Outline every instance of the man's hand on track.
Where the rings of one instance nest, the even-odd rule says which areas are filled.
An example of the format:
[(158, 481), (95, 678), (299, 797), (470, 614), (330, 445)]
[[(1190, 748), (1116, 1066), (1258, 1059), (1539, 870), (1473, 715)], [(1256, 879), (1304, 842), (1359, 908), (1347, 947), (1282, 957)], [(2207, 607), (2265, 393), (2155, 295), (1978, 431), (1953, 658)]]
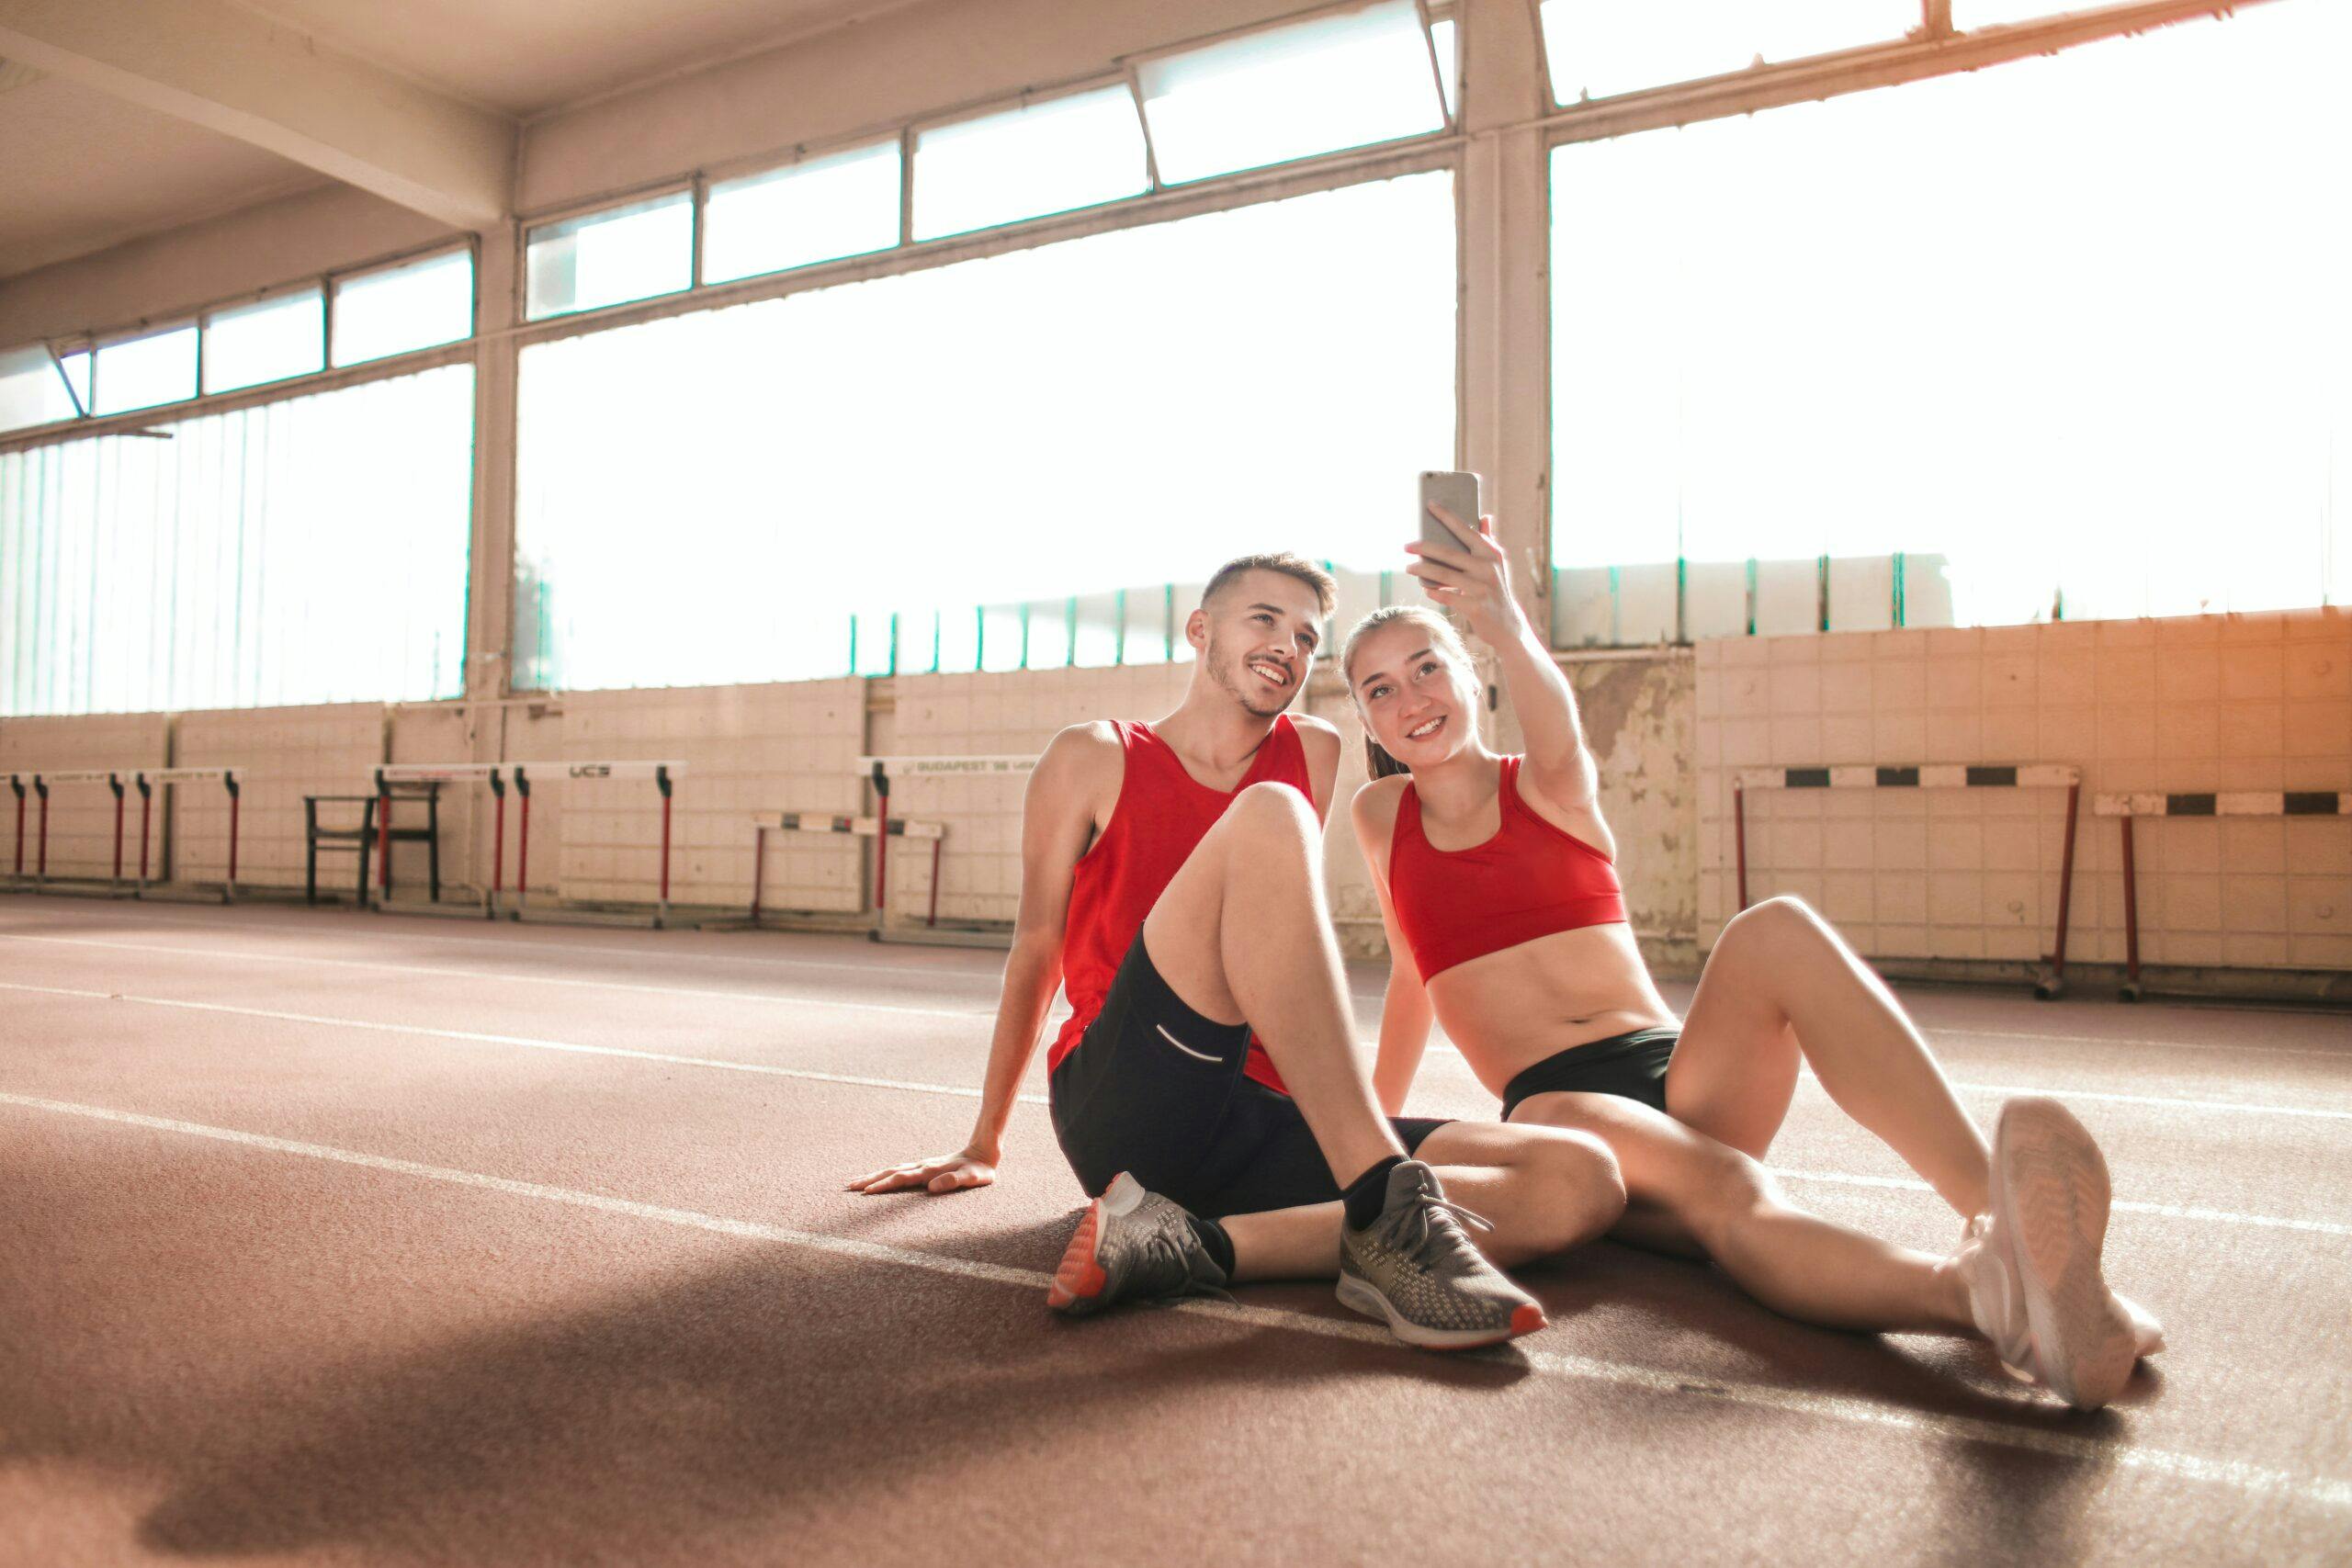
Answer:
[(955, 1155), (939, 1156), (882, 1168), (849, 1182), (845, 1190), (870, 1194), (920, 1189), (933, 1196), (992, 1184), (995, 1179), (995, 1161), (981, 1157), (968, 1149)]

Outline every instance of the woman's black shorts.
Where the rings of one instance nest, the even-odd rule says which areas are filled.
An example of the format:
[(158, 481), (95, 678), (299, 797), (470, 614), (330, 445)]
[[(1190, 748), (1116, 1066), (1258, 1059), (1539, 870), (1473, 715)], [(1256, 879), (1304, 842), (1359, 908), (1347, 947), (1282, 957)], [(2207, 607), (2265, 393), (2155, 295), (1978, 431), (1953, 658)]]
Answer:
[[(1060, 1145), (1087, 1193), (1099, 1195), (1121, 1171), (1199, 1215), (1214, 1217), (1336, 1201), (1341, 1192), (1295, 1101), (1244, 1075), (1250, 1029), (1207, 1021), (1179, 999), (1154, 967), (1138, 932), (1094, 1021), (1050, 1077), (1052, 1117)], [(1408, 1154), (1443, 1121), (1401, 1117), (1391, 1122)]]
[(1511, 1079), (1504, 1090), (1503, 1117), (1507, 1121), (1521, 1102), (1536, 1094), (1559, 1091), (1608, 1094), (1634, 1100), (1664, 1112), (1666, 1109), (1665, 1083), (1670, 1058), (1679, 1040), (1679, 1029), (1651, 1027), (1565, 1050), (1522, 1071)]

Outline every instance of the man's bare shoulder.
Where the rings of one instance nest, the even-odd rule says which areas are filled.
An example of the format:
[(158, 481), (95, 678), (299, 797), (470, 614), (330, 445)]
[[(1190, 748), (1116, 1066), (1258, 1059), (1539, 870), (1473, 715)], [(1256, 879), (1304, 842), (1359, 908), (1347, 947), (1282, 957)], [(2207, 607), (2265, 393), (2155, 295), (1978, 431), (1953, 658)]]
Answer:
[(1312, 749), (1329, 749), (1335, 755), (1343, 739), (1337, 727), (1329, 721), (1317, 716), (1303, 714), (1294, 714), (1292, 721), (1303, 745)]
[(1039, 758), (1035, 778), (1040, 784), (1056, 789), (1084, 788), (1119, 775), (1124, 766), (1124, 747), (1115, 725), (1110, 720), (1094, 720), (1069, 726), (1057, 732)]

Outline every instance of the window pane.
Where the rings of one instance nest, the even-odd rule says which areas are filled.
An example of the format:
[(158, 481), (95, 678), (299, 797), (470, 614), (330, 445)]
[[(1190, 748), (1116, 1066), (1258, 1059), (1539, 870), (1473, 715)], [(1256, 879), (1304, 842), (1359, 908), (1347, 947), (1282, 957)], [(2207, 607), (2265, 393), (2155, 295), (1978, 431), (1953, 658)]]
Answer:
[(1555, 96), (1563, 104), (1739, 71), (1759, 57), (1769, 64), (1902, 39), (1922, 20), (1918, 0), (1544, 0), (1540, 7), (1546, 59)]
[(919, 132), (916, 150), (914, 234), (917, 239), (935, 238), (1105, 202), (1140, 193), (1148, 186), (1144, 141), (1132, 95), (1123, 86), (1073, 96)]
[(2352, 145), (2352, 102), (2326, 81), (2352, 44), (2352, 11), (2282, 4), (1897, 88), (1558, 150), (1554, 160), (1555, 561), (1567, 571), (1688, 558), (1690, 605), (1712, 622), (1788, 599), (1780, 563), (1830, 557), (1833, 624), (1867, 624), (1876, 592), (1902, 604), (1907, 623), (1990, 624), (2049, 617), (2061, 590), (2068, 618), (2311, 605), (2347, 589), (2342, 457), (2352, 431), (2340, 378), (2352, 355), (2352, 192), (2312, 162), (2314, 149)]
[(198, 330), (192, 322), (137, 338), (100, 345), (96, 353), (96, 389), (99, 400), (95, 412), (102, 415), (141, 409), (189, 399), (197, 395)]
[[(1169, 657), (1167, 584), (1197, 584), (1231, 555), (1280, 548), (1374, 570), (1402, 562), (1417, 470), (1448, 466), (1454, 449), (1454, 232), (1452, 175), (1439, 172), (1060, 243), (1018, 253), (525, 347), (520, 357), (516, 682), (530, 689), (672, 685), (839, 675), (850, 670), (853, 612), (861, 667), (887, 664), (889, 612), (899, 615), (899, 668), (986, 669)], [(1198, 590), (1179, 587), (1173, 607), (1179, 627)], [(665, 395), (684, 378), (707, 393), (694, 400)]]
[(332, 355), (334, 366), (347, 366), (465, 339), (473, 333), (474, 280), (471, 252), (460, 250), (335, 281)]
[(94, 353), (85, 348), (61, 355), (59, 363), (81, 409), (86, 412), (91, 406), (91, 378)]
[(456, 697), (461, 694), (471, 492), (472, 367), (464, 365), (159, 426), (171, 439), (89, 436), (0, 455), (0, 716)]
[(204, 325), (204, 389), (214, 392), (251, 386), (322, 370), (323, 364), (323, 307), (322, 291), (315, 289), (211, 313)]
[(1185, 53), (1142, 62), (1136, 70), (1161, 180), (1172, 184), (1442, 130), (1444, 122), (1427, 39), (1413, 0), (1385, 0), (1358, 11), (1260, 31)]
[(527, 242), (527, 314), (531, 319), (598, 308), (684, 289), (691, 282), (693, 231), (692, 193), (683, 190), (646, 201), (530, 230)]
[(899, 148), (893, 142), (854, 150), (712, 186), (707, 195), (704, 225), (704, 277), (707, 282), (725, 281), (889, 248), (899, 243), (900, 208)]
[(79, 411), (58, 365), (45, 345), (38, 344), (0, 353), (0, 431), (14, 430), (74, 418)]
[(1430, 28), (1445, 108), (1450, 116), (1458, 113), (1457, 98), (1459, 59), (1456, 23), (1450, 18), (1432, 21)]

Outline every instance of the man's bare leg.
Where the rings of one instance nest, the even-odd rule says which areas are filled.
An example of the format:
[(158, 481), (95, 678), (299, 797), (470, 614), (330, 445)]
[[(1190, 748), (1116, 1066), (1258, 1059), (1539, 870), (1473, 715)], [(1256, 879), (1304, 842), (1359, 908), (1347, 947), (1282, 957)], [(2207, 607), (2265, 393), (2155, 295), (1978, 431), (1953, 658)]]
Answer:
[[(1147, 953), (1165, 983), (1190, 1009), (1216, 1022), (1250, 1024), (1268, 1050), (1341, 1189), (1379, 1161), (1405, 1153), (1374, 1098), (1356, 1049), (1344, 976), (1323, 899), (1320, 823), (1295, 790), (1264, 784), (1242, 791), (1163, 892), (1142, 930)], [(1418, 1153), (1440, 1170), (1449, 1193), (1496, 1226), (1477, 1236), (1482, 1250), (1497, 1263), (1520, 1262), (1564, 1249), (1605, 1231), (1623, 1203), (1613, 1160), (1596, 1140), (1543, 1129), (1455, 1123), (1431, 1133)], [(1225, 1222), (1241, 1278), (1329, 1277), (1337, 1271), (1340, 1208), (1330, 1204), (1231, 1217)]]

